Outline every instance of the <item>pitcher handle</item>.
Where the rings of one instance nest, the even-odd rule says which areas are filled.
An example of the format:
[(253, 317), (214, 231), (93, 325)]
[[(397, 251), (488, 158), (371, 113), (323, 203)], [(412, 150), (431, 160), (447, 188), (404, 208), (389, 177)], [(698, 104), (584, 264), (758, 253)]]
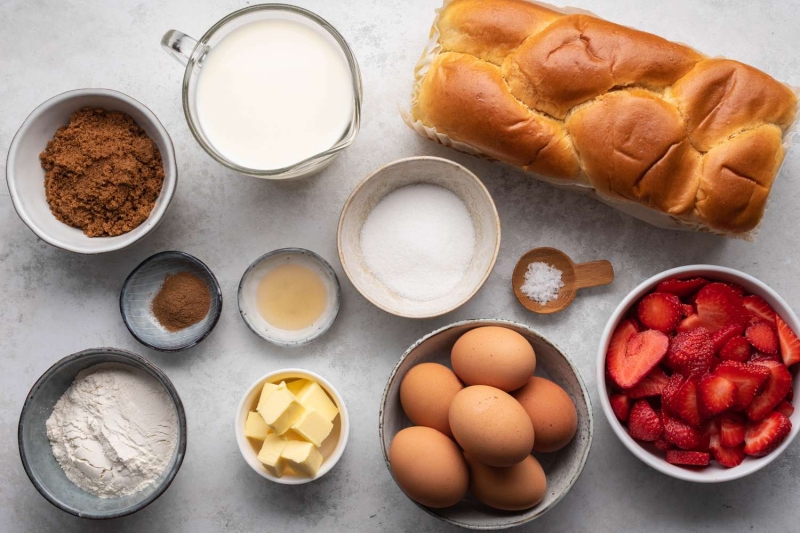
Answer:
[(187, 65), (192, 52), (198, 42), (191, 37), (177, 30), (169, 30), (163, 36), (161, 42), (162, 48), (174, 58), (183, 65)]

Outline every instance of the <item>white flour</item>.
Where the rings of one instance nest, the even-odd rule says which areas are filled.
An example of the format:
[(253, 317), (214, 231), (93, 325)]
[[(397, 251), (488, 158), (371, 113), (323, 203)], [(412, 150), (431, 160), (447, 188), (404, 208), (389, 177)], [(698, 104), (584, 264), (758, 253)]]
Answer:
[(80, 372), (70, 387), (58, 401), (46, 423), (47, 434), (55, 457), (69, 479), (80, 488), (103, 498), (125, 496), (142, 490), (158, 478), (172, 458), (177, 444), (178, 422), (174, 405), (163, 386), (147, 374), (130, 366), (119, 364), (101, 364)]

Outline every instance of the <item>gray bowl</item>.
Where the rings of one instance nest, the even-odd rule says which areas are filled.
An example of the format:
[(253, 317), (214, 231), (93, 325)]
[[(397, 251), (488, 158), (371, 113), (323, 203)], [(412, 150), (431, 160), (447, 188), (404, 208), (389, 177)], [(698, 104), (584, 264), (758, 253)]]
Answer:
[[(52, 504), (62, 510), (79, 517), (93, 519), (108, 519), (128, 515), (145, 507), (157, 499), (169, 486), (180, 468), (185, 454), (187, 438), (186, 418), (181, 400), (172, 383), (162, 371), (144, 358), (133, 353), (113, 348), (94, 348), (73, 354), (62, 359), (49, 368), (37, 381), (31, 389), (22, 408), (18, 429), (18, 441), (21, 460), (26, 473), (37, 490)], [(79, 372), (101, 363), (118, 363), (132, 366), (155, 378), (165, 389), (173, 401), (178, 416), (179, 432), (175, 455), (159, 479), (144, 489), (132, 495), (116, 498), (101, 498), (79, 488), (69, 480), (55, 459), (46, 432), (45, 424), (51, 413), (56, 402), (71, 385)]]
[(589, 395), (577, 368), (561, 350), (544, 336), (525, 325), (498, 319), (478, 319), (457, 322), (434, 331), (414, 343), (403, 355), (391, 373), (382, 397), (379, 425), (380, 438), (385, 462), (390, 471), (389, 448), (394, 437), (400, 430), (413, 425), (403, 412), (399, 396), (400, 385), (406, 373), (415, 365), (425, 362), (435, 362), (450, 367), (450, 352), (457, 339), (469, 330), (484, 326), (501, 326), (518, 332), (531, 342), (537, 357), (536, 375), (550, 379), (564, 388), (574, 402), (578, 417), (577, 433), (571, 443), (557, 452), (548, 454), (534, 453), (545, 471), (547, 479), (547, 492), (542, 502), (528, 510), (512, 512), (493, 509), (469, 497), (448, 508), (436, 509), (416, 505), (436, 518), (460, 527), (479, 530), (495, 530), (517, 526), (534, 520), (557, 505), (572, 487), (582, 472), (590, 450), (593, 432), (593, 419)]
[[(120, 295), (120, 311), (126, 327), (139, 342), (152, 349), (167, 352), (181, 351), (197, 345), (209, 335), (216, 325), (221, 314), (223, 299), (218, 281), (209, 268), (200, 260), (186, 253), (178, 251), (165, 251), (154, 255), (146, 259), (133, 270), (124, 283)], [(171, 332), (160, 325), (151, 311), (151, 303), (160, 289), (166, 275), (184, 271), (193, 274), (205, 282), (211, 296), (211, 304), (208, 314), (199, 322), (182, 330)]]

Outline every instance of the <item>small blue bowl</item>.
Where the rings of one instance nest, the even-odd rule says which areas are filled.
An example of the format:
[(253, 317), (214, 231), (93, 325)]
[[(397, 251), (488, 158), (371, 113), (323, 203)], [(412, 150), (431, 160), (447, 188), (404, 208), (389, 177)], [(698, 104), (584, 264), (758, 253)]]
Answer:
[[(134, 269), (124, 282), (120, 296), (120, 309), (123, 320), (130, 333), (143, 345), (156, 350), (166, 352), (176, 352), (190, 348), (198, 344), (208, 336), (217, 324), (221, 313), (223, 300), (219, 283), (209, 268), (200, 260), (186, 253), (178, 251), (165, 251), (154, 255), (146, 259)], [(166, 276), (176, 274), (180, 272), (189, 272), (205, 282), (211, 296), (211, 304), (208, 314), (199, 322), (182, 330), (171, 332), (159, 324), (151, 310), (151, 304), (161, 287)]]
[[(52, 504), (63, 511), (82, 518), (97, 519), (111, 519), (131, 514), (147, 506), (167, 490), (180, 468), (186, 451), (187, 435), (186, 417), (180, 397), (168, 377), (157, 367), (142, 357), (130, 352), (112, 348), (95, 348), (82, 351), (63, 358), (48, 369), (32, 387), (23, 405), (18, 428), (18, 441), (21, 460), (26, 473), (37, 490)], [(45, 424), (58, 400), (70, 386), (81, 371), (102, 363), (114, 363), (132, 366), (150, 375), (162, 385), (174, 403), (178, 418), (179, 430), (175, 455), (158, 480), (137, 493), (117, 498), (102, 498), (81, 489), (71, 482), (55, 459), (46, 431)]]

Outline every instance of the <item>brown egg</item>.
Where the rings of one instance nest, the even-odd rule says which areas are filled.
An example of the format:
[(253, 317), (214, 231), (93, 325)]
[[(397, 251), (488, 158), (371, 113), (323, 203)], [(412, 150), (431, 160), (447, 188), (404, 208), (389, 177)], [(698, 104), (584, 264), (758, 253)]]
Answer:
[(507, 468), (499, 468), (485, 465), (465, 454), (470, 470), (470, 480), (469, 489), (471, 494), (478, 500), (485, 504), (497, 509), (511, 511), (518, 511), (528, 509), (541, 502), (546, 493), (547, 483), (544, 471), (536, 458), (529, 454), (522, 462)]
[(453, 505), (463, 498), (467, 491), (469, 480), (469, 470), (459, 447), (447, 436), (432, 428), (418, 426), (404, 429), (396, 434), (390, 446), (389, 457), (393, 474), (399, 486), (409, 497), (423, 505), (434, 508), (441, 508)]
[(535, 353), (530, 343), (522, 335), (508, 328), (492, 326), (474, 328), (461, 336), (451, 350), (451, 364), (455, 373), (466, 385), (487, 385), (509, 392), (523, 386), (535, 371), (536, 363)]
[(554, 452), (566, 446), (573, 438), (577, 429), (577, 414), (573, 401), (565, 391), (558, 385), (546, 379), (534, 376), (528, 382), (525, 386), (513, 393), (513, 397), (520, 403), (528, 414), (534, 427), (536, 438), (533, 449), (538, 452)]
[(450, 404), (454, 396), (463, 389), (463, 385), (450, 369), (440, 364), (432, 363), (423, 363), (415, 366), (405, 375), (400, 387), (400, 401), (404, 411), (410, 420), (417, 425), (430, 427), (452, 437), (448, 421)]
[(459, 392), (452, 401), (449, 414), (450, 427), (456, 440), (461, 447), (478, 461), (491, 466), (508, 467), (520, 462), (530, 453), (534, 443), (534, 430), (529, 417), (520, 404), (506, 392), (493, 387), (479, 385), (468, 387)]

